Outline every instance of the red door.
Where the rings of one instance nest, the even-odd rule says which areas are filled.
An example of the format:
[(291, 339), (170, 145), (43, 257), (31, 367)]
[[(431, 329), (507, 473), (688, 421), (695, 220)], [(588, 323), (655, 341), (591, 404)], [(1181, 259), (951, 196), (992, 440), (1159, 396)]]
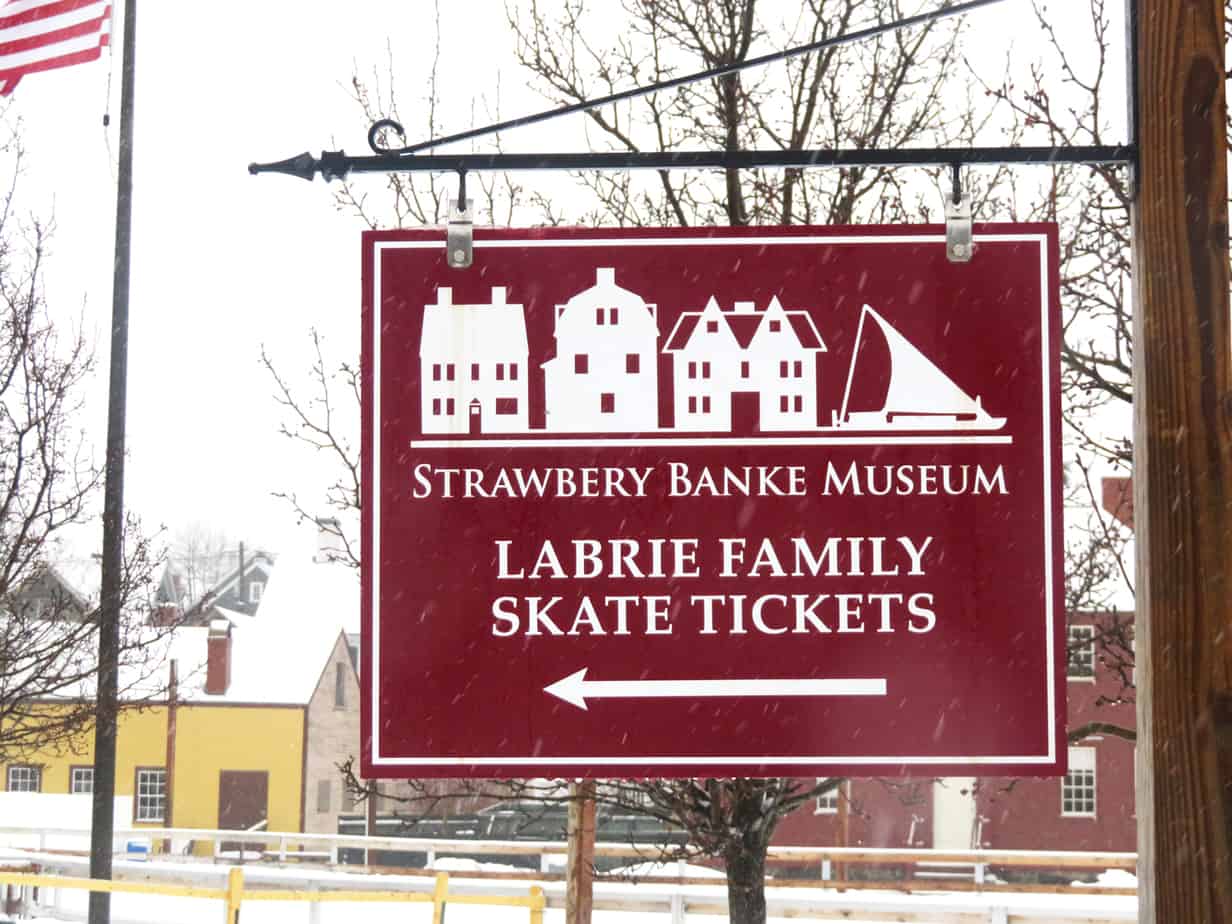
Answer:
[[(220, 771), (218, 828), (226, 830), (264, 830), (264, 823), (268, 817), (268, 771)], [(226, 851), (241, 851), (243, 855), (254, 851), (259, 857), (262, 844), (256, 843), (224, 842), (219, 849)]]

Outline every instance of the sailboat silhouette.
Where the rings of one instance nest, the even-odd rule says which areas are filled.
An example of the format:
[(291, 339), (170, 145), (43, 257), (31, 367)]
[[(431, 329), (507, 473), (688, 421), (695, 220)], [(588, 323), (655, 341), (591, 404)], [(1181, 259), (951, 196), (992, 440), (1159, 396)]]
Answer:
[[(960, 388), (928, 358), (870, 306), (864, 304), (858, 325), (854, 351), (840, 411), (832, 417), (833, 426), (849, 429), (886, 430), (943, 430), (984, 431), (1000, 429), (1006, 422), (1005, 417), (993, 417), (986, 413), (978, 396), (973, 398)], [(890, 378), (882, 408), (870, 411), (849, 411), (848, 406), (864, 331), (865, 317), (871, 317), (884, 335), (890, 354)]]

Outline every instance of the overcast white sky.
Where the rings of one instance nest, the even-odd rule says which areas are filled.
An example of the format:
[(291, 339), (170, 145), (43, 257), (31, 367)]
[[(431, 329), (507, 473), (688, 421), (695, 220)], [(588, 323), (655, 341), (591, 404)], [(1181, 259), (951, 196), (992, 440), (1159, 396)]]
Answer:
[[(128, 408), (127, 505), (150, 523), (175, 529), (199, 520), (238, 539), (278, 549), (293, 524), (289, 510), (269, 493), (285, 486), (317, 494), (324, 472), (275, 432), (279, 417), (270, 381), (257, 362), (262, 343), (296, 376), (306, 367), (307, 329), (320, 328), (334, 357), (357, 358), (359, 336), (359, 222), (334, 208), (330, 186), (278, 176), (249, 177), (246, 164), (334, 147), (364, 154), (366, 127), (345, 89), (352, 71), (384, 66), (388, 41), (396, 57), (402, 114), (410, 127), (424, 92), (434, 37), (430, 2), (218, 0), (203, 8), (145, 0), (138, 17), (135, 184)], [(80, 317), (97, 338), (100, 364), (88, 426), (100, 450), (103, 443), (114, 214), (114, 149), (119, 117), (119, 16), (114, 53), (93, 64), (25, 78), (15, 91), (3, 118), (20, 123), (27, 155), (20, 202), (27, 211), (57, 219), (46, 286), (57, 317)], [(503, 117), (544, 108), (516, 67), (501, 0), (442, 3), (442, 93), (453, 129), (469, 125), (472, 100), (492, 99), (499, 76)], [(973, 42), (996, 66), (1011, 35), (1025, 58), (1035, 31), (1028, 0), (1010, 1), (968, 17)], [(530, 131), (507, 137), (507, 149), (533, 149), (537, 143), (578, 150), (585, 144), (580, 118), (545, 133)], [(111, 70), (112, 128), (101, 126)], [(476, 119), (488, 122), (480, 102)]]

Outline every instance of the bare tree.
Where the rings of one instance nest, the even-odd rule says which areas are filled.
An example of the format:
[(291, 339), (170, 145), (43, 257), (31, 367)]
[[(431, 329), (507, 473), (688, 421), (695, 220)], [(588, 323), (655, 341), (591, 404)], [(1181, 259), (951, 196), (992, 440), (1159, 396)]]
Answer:
[[(961, 26), (948, 22), (892, 33), (854, 48), (834, 48), (776, 65), (589, 111), (587, 117), (589, 148), (635, 152), (698, 148), (734, 151), (765, 148), (963, 146), (998, 125), (1008, 141), (1041, 140), (1056, 144), (1106, 144), (1109, 122), (1104, 104), (1111, 42), (1104, 0), (1090, 0), (1094, 55), (1081, 61), (1037, 5), (1053, 61), (1032, 68), (1024, 90), (1005, 79), (983, 84), (983, 95), (970, 96), (960, 50)], [(583, 0), (528, 1), (508, 11), (517, 54), (536, 87), (554, 103), (572, 103), (707, 67), (738, 62), (765, 50), (816, 41), (873, 22), (890, 22), (910, 13), (898, 0), (810, 0), (791, 8), (790, 19), (773, 19), (756, 0), (622, 0), (620, 27)], [(1097, 509), (1088, 470), (1092, 460), (1115, 465), (1129, 460), (1129, 442), (1098, 422), (1109, 405), (1131, 401), (1127, 177), (1118, 168), (1049, 169), (1038, 188), (1005, 168), (971, 179), (979, 215), (1058, 221), (1062, 229), (1065, 421), (1082, 477), (1069, 486), (1074, 499)], [(935, 217), (940, 199), (930, 184), (906, 181), (903, 171), (867, 167), (827, 171), (717, 171), (642, 175), (579, 173), (573, 179), (589, 193), (583, 211), (569, 215), (512, 187), (500, 203), (501, 215), (526, 214), (523, 204), (535, 204), (544, 224), (572, 221), (605, 226), (896, 222)], [(838, 784), (838, 780), (651, 780), (638, 785), (643, 809), (689, 832), (689, 849), (725, 862), (733, 922), (765, 920), (765, 852), (781, 817)], [(1132, 622), (1110, 605), (1109, 586), (1132, 583), (1122, 569), (1127, 534), (1096, 515), (1068, 548), (1067, 606), (1101, 616), (1098, 650), (1126, 678), (1118, 702), (1132, 695)], [(442, 191), (429, 180), (391, 176), (392, 208), (345, 186), (338, 203), (360, 213), (371, 226), (437, 223), (441, 217)], [(365, 119), (396, 115), (392, 73), (384, 86), (353, 82)], [(293, 419), (312, 420), (310, 442), (334, 452), (328, 427), (277, 378), (280, 394)], [(440, 132), (435, 81), (429, 84), (424, 135)], [(428, 786), (414, 797), (422, 808), (441, 796), (440, 786)]]
[(335, 474), (325, 489), (324, 505), (333, 516), (322, 518), (320, 509), (312, 509), (293, 491), (278, 491), (274, 496), (286, 501), (299, 521), (317, 522), (319, 528), (336, 539), (342, 561), (359, 568), (359, 547), (352, 531), (357, 527), (361, 500), (360, 465), (357, 440), (353, 430), (360, 401), (359, 370), (353, 363), (325, 358), (319, 333), (312, 329), (313, 362), (309, 370), (310, 390), (307, 397), (302, 397), (280, 372), (270, 354), (262, 347), (260, 361), (275, 383), (275, 400), (284, 410), (285, 418), (279, 429), (282, 435), (327, 458)]
[(185, 601), (190, 604), (195, 603), (229, 571), (236, 558), (235, 546), (223, 531), (202, 522), (193, 522), (177, 530), (173, 535), (169, 553), (170, 563), (176, 573), (183, 581), (183, 592)]
[[(84, 388), (95, 365), (89, 342), (80, 329), (52, 321), (44, 299), (43, 274), (51, 223), (18, 216), (14, 200), (22, 153), (19, 139), (11, 137), (2, 152), (15, 168), (0, 203), (0, 668), (0, 763), (51, 748), (75, 747), (94, 718), (98, 609), (95, 582), (81, 576), (98, 569), (92, 557), (74, 557), (66, 540), (72, 533), (102, 528), (94, 506), (104, 474), (91, 457), (77, 422)], [(135, 520), (126, 523), (120, 599), (123, 613), (120, 631), (121, 697), (133, 704), (158, 694), (162, 630), (147, 627), (152, 556)]]

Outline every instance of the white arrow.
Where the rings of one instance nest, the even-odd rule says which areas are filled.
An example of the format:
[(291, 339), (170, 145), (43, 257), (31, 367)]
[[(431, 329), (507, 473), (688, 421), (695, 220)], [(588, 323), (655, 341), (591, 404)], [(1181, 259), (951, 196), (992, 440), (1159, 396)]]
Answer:
[(749, 696), (758, 697), (843, 696), (886, 696), (886, 679), (766, 679), (589, 681), (585, 679), (586, 667), (544, 688), (549, 693), (583, 710), (587, 710), (587, 698), (689, 698)]

